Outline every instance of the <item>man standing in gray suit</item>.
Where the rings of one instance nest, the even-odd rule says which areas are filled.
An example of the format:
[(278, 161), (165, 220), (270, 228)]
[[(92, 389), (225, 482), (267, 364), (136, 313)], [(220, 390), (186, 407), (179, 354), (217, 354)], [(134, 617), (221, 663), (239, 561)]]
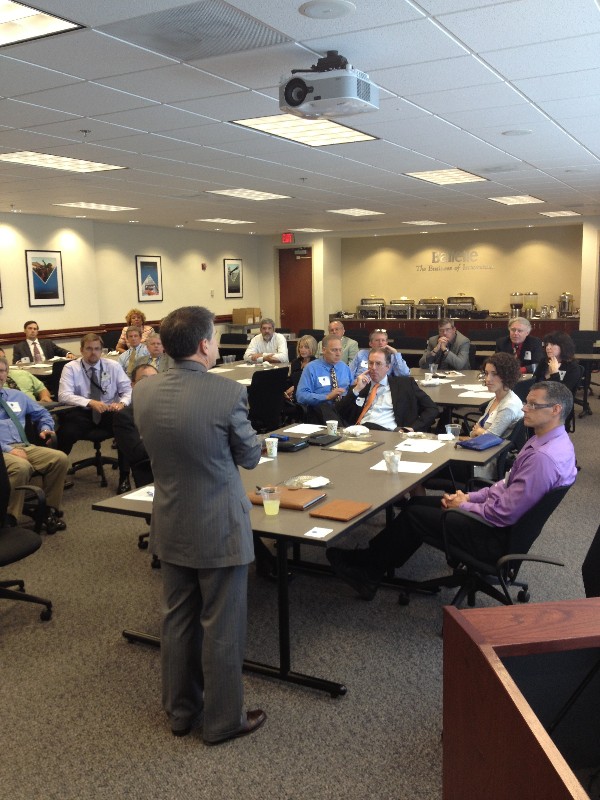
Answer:
[(212, 745), (254, 732), (267, 719), (260, 708), (243, 714), (242, 668), (246, 635), (248, 565), (254, 558), (249, 510), (251, 506), (242, 485), (237, 466), (253, 469), (259, 461), (261, 446), (248, 420), (246, 388), (236, 382), (207, 372), (219, 358), (213, 315), (207, 308), (192, 306), (174, 310), (161, 323), (161, 340), (174, 365), (166, 372), (135, 386), (134, 418), (150, 457), (155, 484), (150, 543), (162, 566), (163, 596), (161, 647), (163, 705), (169, 717), (173, 734), (180, 737), (202, 724), (204, 742)]

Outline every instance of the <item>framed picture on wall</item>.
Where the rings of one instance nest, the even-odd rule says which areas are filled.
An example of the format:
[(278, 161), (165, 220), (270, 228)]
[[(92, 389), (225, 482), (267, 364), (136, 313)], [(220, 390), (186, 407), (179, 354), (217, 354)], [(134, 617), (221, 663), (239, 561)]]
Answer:
[(138, 293), (138, 298), (140, 302), (163, 301), (163, 296), (161, 261), (161, 256), (136, 255), (136, 266)]
[(29, 307), (65, 305), (61, 251), (25, 250), (26, 267), (29, 302)]
[(243, 298), (243, 264), (241, 259), (224, 259), (224, 272), (225, 298)]

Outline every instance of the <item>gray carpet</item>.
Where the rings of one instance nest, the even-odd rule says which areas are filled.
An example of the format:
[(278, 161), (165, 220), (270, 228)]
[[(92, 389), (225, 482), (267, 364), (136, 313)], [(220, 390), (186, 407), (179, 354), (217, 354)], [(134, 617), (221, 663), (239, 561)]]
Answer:
[[(290, 586), (293, 669), (347, 683), (348, 695), (335, 700), (322, 693), (253, 676), (245, 676), (247, 707), (263, 707), (269, 715), (265, 726), (254, 735), (214, 748), (204, 747), (197, 732), (184, 739), (173, 738), (161, 708), (158, 652), (148, 647), (126, 643), (120, 632), (127, 627), (158, 633), (160, 571), (151, 570), (149, 553), (137, 549), (137, 536), (144, 528), (143, 521), (90, 511), (91, 500), (114, 495), (117, 474), (111, 472), (108, 489), (100, 489), (92, 469), (76, 475), (76, 487), (64, 495), (68, 531), (46, 538), (39, 553), (1, 574), (25, 578), (29, 591), (50, 597), (56, 609), (52, 620), (42, 624), (36, 607), (0, 600), (2, 743), (1, 787), (3, 796), (17, 800), (115, 798), (206, 798), (362, 800), (366, 798), (428, 800), (441, 797), (441, 607), (452, 598), (451, 592), (413, 598), (409, 607), (399, 607), (395, 591), (381, 590), (372, 603), (363, 602), (346, 586), (330, 577), (299, 575)], [(528, 565), (523, 571), (531, 580), (532, 602), (583, 597), (580, 566), (598, 524), (600, 402), (592, 397), (593, 415), (578, 421), (574, 440), (582, 469), (577, 482), (549, 523), (534, 550), (566, 560), (565, 569)], [(250, 568), (248, 658), (273, 662), (277, 656), (275, 586), (256, 577)], [(424, 547), (402, 571), (415, 579), (445, 572), (443, 555)], [(381, 526), (381, 516), (352, 537), (361, 543)], [(305, 549), (306, 556), (323, 556), (317, 547)]]

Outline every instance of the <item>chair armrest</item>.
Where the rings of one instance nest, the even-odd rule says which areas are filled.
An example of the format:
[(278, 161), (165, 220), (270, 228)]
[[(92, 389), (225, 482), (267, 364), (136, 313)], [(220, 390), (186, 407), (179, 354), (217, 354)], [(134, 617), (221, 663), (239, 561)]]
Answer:
[(494, 483), (494, 481), (482, 478), (470, 478), (467, 484), (467, 493), (474, 490), (492, 486)]
[(506, 563), (512, 561), (519, 561), (517, 562), (529, 561), (554, 565), (564, 567), (566, 563), (543, 556), (534, 554), (507, 554), (500, 558), (497, 563), (497, 568), (499, 569)]

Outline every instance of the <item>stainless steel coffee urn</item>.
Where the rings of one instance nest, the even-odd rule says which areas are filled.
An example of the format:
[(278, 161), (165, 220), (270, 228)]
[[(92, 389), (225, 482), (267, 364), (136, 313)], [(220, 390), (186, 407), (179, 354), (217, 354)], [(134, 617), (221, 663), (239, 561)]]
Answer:
[(559, 296), (558, 301), (558, 313), (560, 317), (567, 317), (572, 315), (573, 311), (573, 307), (574, 299), (572, 293), (565, 291)]

